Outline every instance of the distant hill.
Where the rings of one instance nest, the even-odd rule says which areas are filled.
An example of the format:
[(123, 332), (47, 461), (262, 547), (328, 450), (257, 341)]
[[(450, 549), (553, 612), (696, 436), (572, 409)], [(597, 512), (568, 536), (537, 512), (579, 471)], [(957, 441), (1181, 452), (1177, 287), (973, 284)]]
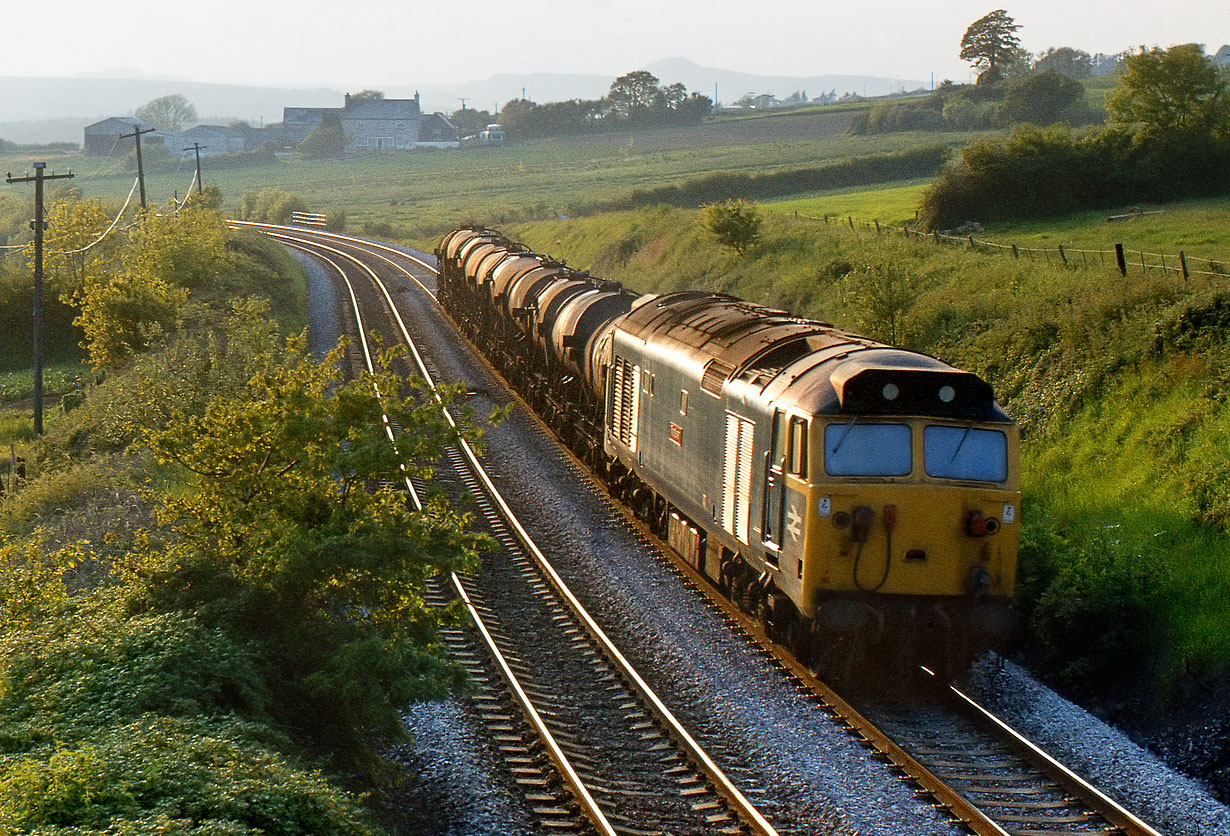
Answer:
[[(838, 96), (848, 93), (870, 96), (880, 96), (927, 86), (924, 81), (857, 75), (822, 75), (803, 77), (769, 76), (705, 67), (684, 58), (671, 58), (643, 67), (631, 67), (627, 70), (644, 69), (654, 74), (662, 84), (682, 83), (689, 91), (712, 97), (717, 83), (719, 101), (730, 105), (745, 94), (770, 94), (784, 99), (797, 91), (805, 91), (811, 99), (836, 89)], [(551, 73), (529, 74), (499, 74), (480, 81), (472, 81), (461, 84), (390, 88), (385, 91), (390, 96), (411, 96), (417, 91), (421, 94), (423, 110), (450, 112), (459, 108), (461, 96), (466, 98), (468, 107), (490, 111), (524, 95), (531, 100), (540, 103), (580, 98), (595, 99), (606, 95), (615, 76)]]
[(769, 76), (700, 66), (685, 58), (675, 57), (658, 62), (643, 68), (656, 75), (663, 84), (681, 83), (690, 91), (694, 91), (712, 97), (715, 83), (719, 100), (726, 104), (732, 104), (743, 95), (770, 94), (784, 99), (795, 92), (805, 92), (810, 99), (835, 90), (838, 96), (848, 93), (869, 96), (881, 96), (928, 86), (924, 81), (857, 75), (838, 75), (830, 74), (802, 77)]
[[(307, 89), (219, 84), (181, 80), (111, 77), (118, 69), (95, 76), (67, 77), (2, 77), (0, 83), (5, 95), (0, 107), (0, 138), (19, 143), (81, 142), (83, 126), (110, 116), (128, 115), (151, 99), (170, 94), (182, 94), (192, 102), (203, 121), (213, 123), (242, 119), (257, 125), (281, 121), (283, 107), (340, 107), (345, 90), (320, 88)], [(393, 85), (382, 88), (388, 97), (410, 97), (420, 92), (423, 112), (451, 112), (460, 109), (463, 97), (467, 107), (491, 111), (523, 95), (539, 103), (579, 98), (596, 99), (606, 95), (615, 76), (572, 73), (533, 73), (525, 74), (497, 74), (486, 79), (446, 85)], [(922, 87), (924, 82), (868, 76), (824, 75), (805, 77), (766, 76), (700, 66), (684, 58), (672, 58), (641, 68), (652, 72), (663, 84), (682, 83), (690, 90), (712, 97), (716, 82), (719, 100), (729, 105), (745, 94), (771, 94), (782, 98), (803, 90), (812, 98), (831, 91), (875, 96)]]

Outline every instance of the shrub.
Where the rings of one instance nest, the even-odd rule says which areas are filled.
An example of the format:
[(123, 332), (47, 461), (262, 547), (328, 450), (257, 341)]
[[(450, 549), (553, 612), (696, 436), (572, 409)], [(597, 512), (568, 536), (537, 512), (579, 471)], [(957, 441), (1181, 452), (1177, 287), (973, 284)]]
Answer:
[(719, 203), (708, 204), (701, 210), (700, 223), (716, 237), (721, 244), (742, 255), (759, 241), (762, 218), (755, 204), (745, 204), (743, 200), (725, 200)]
[(176, 719), (147, 716), (107, 730), (89, 745), (47, 745), (39, 750), (0, 757), (0, 831), (28, 831), (35, 828), (44, 834), (92, 833), (145, 834), (267, 834), (271, 836), (299, 836), (306, 833), (327, 833), (342, 836), (373, 836), (378, 832), (358, 804), (343, 792), (331, 786), (323, 776), (272, 747), (270, 735), (261, 728), (234, 720)]
[(1138, 674), (1160, 646), (1164, 621), (1160, 591), (1161, 563), (1151, 544), (1126, 542), (1116, 527), (1104, 527), (1082, 542), (1067, 542), (1064, 554), (1046, 558), (1055, 566), (1053, 579), (1037, 600), (1032, 619), (1042, 654), (1043, 665), (1064, 684), (1076, 688), (1094, 686)]
[(76, 740), (87, 738), (92, 730), (124, 723), (147, 713), (169, 716), (223, 716), (232, 714), (266, 720), (270, 697), (254, 649), (184, 613), (140, 613), (129, 616), (124, 610), (126, 601), (112, 592), (94, 592), (61, 602), (60, 607), (43, 607), (46, 616), (23, 631), (9, 631), (0, 642), (4, 652), (0, 668), (1, 735), (15, 745), (36, 745), (41, 739)]
[(244, 194), (240, 209), (240, 219), (266, 223), (283, 224), (289, 223), (294, 212), (309, 212), (307, 202), (302, 198), (279, 188), (268, 188), (257, 192), (248, 192)]

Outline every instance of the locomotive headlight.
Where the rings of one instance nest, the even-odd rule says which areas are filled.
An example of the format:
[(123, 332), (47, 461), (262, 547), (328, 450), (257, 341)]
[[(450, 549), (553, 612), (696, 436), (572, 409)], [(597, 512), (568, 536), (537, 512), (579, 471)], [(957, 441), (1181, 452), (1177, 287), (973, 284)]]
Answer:
[(945, 385), (939, 389), (938, 394), (940, 401), (946, 404), (951, 403), (955, 398), (955, 389), (949, 385)]
[(896, 399), (900, 393), (899, 387), (892, 382), (885, 384), (882, 390), (882, 395), (885, 400), (892, 401)]
[(970, 594), (975, 596), (985, 592), (990, 588), (991, 582), (991, 577), (989, 572), (984, 567), (978, 566), (974, 566), (970, 571), (967, 577), (967, 589)]

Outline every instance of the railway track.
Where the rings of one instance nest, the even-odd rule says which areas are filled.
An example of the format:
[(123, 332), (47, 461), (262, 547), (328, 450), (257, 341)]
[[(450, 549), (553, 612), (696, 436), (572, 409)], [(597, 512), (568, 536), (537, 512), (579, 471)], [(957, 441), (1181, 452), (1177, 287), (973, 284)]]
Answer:
[[(764, 653), (767, 659), (919, 795), (945, 811), (960, 831), (999, 836), (1061, 836), (1065, 834), (1157, 834), (1154, 830), (999, 721), (958, 690), (949, 686), (921, 688), (919, 700), (864, 700), (860, 710), (817, 679), (684, 563), (667, 556), (659, 549), (659, 560), (702, 596)], [(643, 768), (669, 777), (670, 792), (685, 802), (661, 813), (667, 832), (687, 832), (673, 816), (688, 808), (698, 832), (756, 832), (756, 815), (747, 815), (705, 768), (695, 752), (678, 749), (678, 732), (666, 732), (655, 698), (636, 694), (629, 683), (641, 677), (601, 667), (620, 652), (597, 639), (571, 602), (539, 606), (529, 634), (556, 629), (564, 636), (549, 653), (571, 654), (573, 670), (590, 670), (599, 691), (609, 686), (615, 713), (626, 712), (629, 721), (619, 736), (633, 746), (641, 734)], [(560, 733), (562, 757), (571, 752), (581, 766), (571, 770), (598, 788), (591, 796), (601, 815), (643, 792), (663, 794), (663, 789), (633, 789), (624, 778), (598, 777), (589, 729), (561, 721), (572, 707), (591, 712), (590, 697), (571, 699), (576, 679), (543, 679), (543, 672), (561, 659), (532, 656), (532, 640), (516, 640), (518, 630), (504, 624), (507, 590), (520, 583), (530, 604), (564, 583), (514, 543), (503, 510), (484, 508), (481, 516), (501, 545), (503, 575), (486, 592), (476, 584), (468, 594), (476, 621), (495, 619), (488, 650), (514, 660), (499, 675), (511, 682), (518, 669), (531, 680), (520, 690), (540, 697), (539, 724)], [(544, 757), (525, 731), (512, 722), (513, 712), (503, 705), (481, 710), (492, 717), (493, 740), (508, 749), (529, 786), (541, 788), (526, 798), (554, 816), (577, 809), (544, 789), (559, 782), (542, 774)], [(410, 274), (399, 262), (409, 259), (418, 263), (417, 274), (432, 270), (430, 264), (392, 249), (357, 239), (298, 231), (273, 234), (338, 249), (340, 244), (365, 252), (364, 258)], [(602, 832), (640, 832), (644, 819), (617, 816), (615, 821), (592, 825)], [(482, 496), (471, 469), (455, 469), (463, 493)], [(394, 296), (385, 288), (380, 306), (397, 318)], [(458, 657), (476, 665), (477, 651), (458, 646)], [(472, 675), (481, 683), (498, 677), (476, 668)], [(430, 294), (430, 277), (413, 279)], [(551, 755), (556, 772), (566, 775), (568, 769)], [(624, 508), (625, 524), (640, 527)], [(573, 799), (584, 796), (574, 785), (568, 792)], [(532, 719), (532, 713), (522, 704), (519, 714)], [(562, 817), (551, 827), (566, 828)]]
[[(480, 686), (477, 702), (510, 771), (533, 812), (551, 832), (596, 832), (605, 834), (676, 833), (777, 834), (775, 830), (677, 720), (581, 605), (513, 514), (473, 450), (463, 441), (439, 468), (437, 483), (459, 501), (465, 496), (475, 504), (479, 522), (500, 546), (477, 577), (452, 576), (452, 587), (465, 604), (490, 660), (485, 666), (460, 630), (445, 638)], [(378, 287), (384, 304), (373, 306), (393, 320), (386, 323), (407, 343), (417, 366), (415, 373), (432, 383), (435, 377), (401, 321), (392, 294), (375, 271), (339, 247), (272, 232), (271, 236), (323, 258), (346, 281), (365, 362), (372, 362), (365, 332), (373, 317), (363, 315), (362, 292), (351, 270)], [(480, 687), (493, 681), (496, 672), (522, 719), (518, 723), (502, 697)], [(416, 503), (423, 486), (406, 485)], [(387, 428), (395, 444), (395, 427)]]

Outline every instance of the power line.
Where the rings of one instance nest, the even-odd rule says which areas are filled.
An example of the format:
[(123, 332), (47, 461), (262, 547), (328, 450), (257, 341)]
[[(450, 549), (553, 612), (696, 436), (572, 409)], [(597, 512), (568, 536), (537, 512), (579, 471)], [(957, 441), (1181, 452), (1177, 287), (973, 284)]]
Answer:
[(103, 240), (115, 229), (131, 201), (138, 184), (135, 178), (134, 182), (127, 197), (125, 202), (116, 217), (105, 231), (91, 243), (83, 247), (76, 249), (63, 251), (57, 250), (53, 250), (49, 252), (59, 255), (68, 255), (77, 254), (88, 250), (95, 246)]

